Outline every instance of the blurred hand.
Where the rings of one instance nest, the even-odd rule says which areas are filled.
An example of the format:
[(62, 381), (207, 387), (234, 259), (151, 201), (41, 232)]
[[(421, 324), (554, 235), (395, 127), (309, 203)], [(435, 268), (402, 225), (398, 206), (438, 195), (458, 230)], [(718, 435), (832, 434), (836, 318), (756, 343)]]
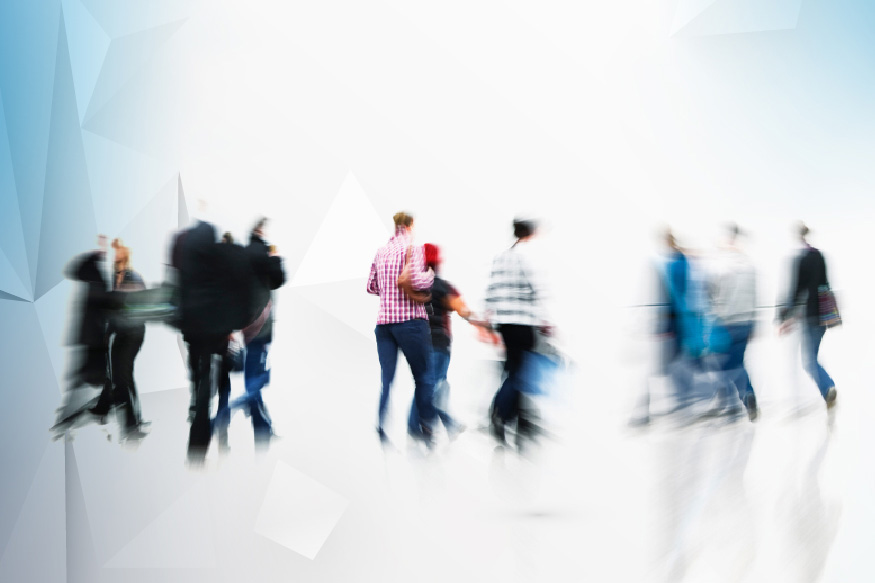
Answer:
[(779, 326), (779, 334), (782, 335), (786, 334), (791, 331), (792, 331), (795, 326), (795, 318), (791, 318), (784, 322)]
[(553, 336), (555, 328), (552, 325), (547, 324), (539, 326), (539, 332), (545, 336), (549, 337)]

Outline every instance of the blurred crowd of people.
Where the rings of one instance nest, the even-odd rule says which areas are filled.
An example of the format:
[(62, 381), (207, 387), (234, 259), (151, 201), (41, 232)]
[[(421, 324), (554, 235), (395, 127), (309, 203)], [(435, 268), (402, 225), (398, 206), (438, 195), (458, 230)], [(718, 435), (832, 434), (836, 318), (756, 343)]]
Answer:
[[(54, 430), (60, 435), (77, 424), (95, 419), (104, 424), (111, 411), (118, 410), (124, 440), (137, 440), (147, 435), (134, 378), (134, 365), (150, 321), (168, 323), (178, 329), (187, 345), (190, 388), (188, 455), (192, 463), (202, 462), (214, 437), (220, 450), (228, 449), (228, 429), (234, 410), (244, 410), (252, 422), (256, 445), (267, 445), (275, 434), (261, 391), (270, 381), (269, 351), (273, 339), (275, 291), (286, 282), (283, 261), (266, 239), (268, 219), (262, 218), (250, 230), (247, 246), (237, 244), (230, 232), (220, 236), (215, 225), (202, 220), (173, 236), (166, 284), (150, 290), (132, 266), (132, 251), (119, 239), (112, 241), (112, 270), (107, 278), (103, 265), (109, 252), (106, 237), (99, 237), (98, 249), (73, 259), (66, 276), (83, 284), (77, 340), (79, 360)], [(436, 244), (414, 242), (414, 216), (402, 211), (394, 215), (395, 234), (375, 253), (365, 290), (380, 298), (375, 333), (381, 376), (376, 430), (381, 443), (388, 445), (387, 416), (399, 352), (403, 354), (413, 375), (414, 393), (406, 423), (408, 436), (431, 450), (440, 424), (452, 442), (467, 426), (450, 413), (448, 374), (453, 344), (452, 317), (454, 313), (475, 327), (481, 340), (503, 349), (503, 369), (483, 425), (499, 445), (508, 445), (509, 433), (521, 451), (544, 433), (535, 396), (541, 392), (537, 374), (556, 332), (547, 308), (550, 295), (541, 264), (530, 249), (540, 226), (535, 218), (518, 217), (512, 222), (513, 244), (493, 258), (482, 310), (475, 314), (456, 287), (443, 277), (441, 249)], [(744, 232), (731, 223), (719, 253), (707, 259), (682, 247), (670, 230), (663, 233), (664, 259), (657, 268), (657, 334), (663, 347), (659, 373), (670, 380), (673, 413), (692, 411), (705, 394), (711, 404), (705, 414), (738, 417), (745, 411), (752, 422), (759, 416), (756, 390), (745, 365), (745, 353), (757, 326), (758, 294), (756, 270), (742, 243)], [(798, 225), (799, 246), (789, 295), (780, 305), (775, 319), (783, 333), (798, 324), (801, 328), (803, 363), (829, 409), (836, 403), (835, 383), (818, 360), (819, 347), (827, 329), (841, 323), (822, 253), (808, 243), (808, 227)], [(651, 422), (651, 394), (647, 390), (631, 422), (640, 426)], [(231, 400), (231, 373), (243, 371), (245, 394)], [(98, 386), (100, 395), (85, 402), (76, 398), (78, 388)]]
[[(123, 418), (122, 439), (131, 440), (145, 438), (148, 423), (143, 421), (134, 380), (134, 362), (144, 342), (147, 321), (163, 322), (178, 328), (188, 347), (188, 364), (191, 387), (188, 453), (190, 463), (202, 463), (214, 434), (218, 437), (219, 448), (228, 448), (227, 431), (233, 411), (243, 409), (251, 419), (257, 445), (267, 445), (274, 433), (260, 390), (269, 382), (268, 352), (272, 340), (274, 304), (271, 293), (284, 284), (286, 278), (282, 260), (265, 238), (268, 220), (262, 217), (251, 230), (247, 246), (237, 245), (229, 232), (219, 238), (215, 225), (202, 220), (175, 235), (171, 248), (168, 280), (161, 288), (147, 289), (142, 278), (131, 266), (132, 251), (118, 239), (112, 241), (113, 269), (109, 283), (105, 275), (106, 237), (98, 237), (98, 249), (73, 259), (67, 271), (68, 278), (86, 284), (79, 302), (77, 345), (79, 362), (71, 378), (65, 404), (59, 409), (57, 424), (52, 428), (58, 435), (93, 418), (104, 424), (111, 411), (117, 410)], [(236, 369), (244, 373), (245, 395), (230, 401), (230, 373)], [(80, 388), (101, 387), (100, 397), (82, 402)], [(218, 394), (218, 410), (212, 415), (212, 396)]]
[[(657, 268), (656, 286), (658, 315), (655, 334), (663, 340), (659, 373), (669, 378), (674, 404), (668, 413), (690, 413), (695, 403), (706, 397), (710, 406), (700, 414), (706, 416), (722, 415), (734, 417), (745, 411), (752, 422), (759, 417), (756, 392), (745, 364), (745, 353), (758, 325), (758, 298), (757, 277), (753, 262), (742, 244), (744, 234), (736, 224), (726, 226), (725, 243), (715, 256), (703, 257), (681, 248), (670, 229), (664, 233), (664, 260)], [(808, 243), (809, 228), (800, 222), (796, 228), (798, 249), (794, 259), (788, 296), (778, 303), (775, 321), (782, 335), (798, 325), (802, 333), (802, 361), (805, 370), (815, 383), (827, 407), (835, 406), (837, 394), (833, 380), (819, 362), (819, 349), (826, 330), (842, 323), (827, 275), (826, 262), (822, 253)], [(651, 419), (649, 388), (641, 400), (631, 421), (632, 425), (646, 425)], [(697, 390), (704, 380), (707, 390)]]

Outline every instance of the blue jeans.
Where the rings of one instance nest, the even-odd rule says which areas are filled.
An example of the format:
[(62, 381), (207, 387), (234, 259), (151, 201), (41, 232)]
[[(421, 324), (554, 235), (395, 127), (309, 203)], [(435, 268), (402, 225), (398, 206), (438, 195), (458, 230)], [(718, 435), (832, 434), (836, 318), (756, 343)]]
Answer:
[[(449, 385), (446, 378), (450, 361), (450, 353), (448, 349), (433, 349), (431, 358), (434, 388), (432, 401), (436, 414), (447, 430), (455, 430), (456, 422), (447, 414), (449, 390)], [(411, 405), (408, 421), (408, 432), (412, 434), (420, 433), (420, 416), (414, 399)]]
[(383, 431), (391, 385), (394, 379), (399, 348), (404, 355), (411, 369), (415, 383), (414, 402), (419, 412), (421, 424), (430, 430), (436, 415), (432, 401), (434, 384), (431, 369), (431, 337), (428, 322), (423, 319), (415, 319), (398, 323), (377, 325), (375, 329), (379, 362), (381, 367), (381, 392), (378, 415), (378, 428)]
[(231, 410), (238, 407), (247, 408), (251, 418), (256, 439), (268, 439), (272, 432), (271, 420), (262, 398), (261, 389), (270, 382), (270, 370), (266, 368), (266, 360), (269, 347), (269, 343), (261, 340), (253, 340), (246, 348), (244, 364), (244, 382), (246, 394), (234, 400), (230, 405)]
[(749, 376), (744, 366), (744, 357), (747, 345), (753, 330), (753, 326), (750, 322), (742, 324), (728, 324), (724, 326), (730, 338), (729, 350), (722, 367), (725, 386), (725, 398), (728, 402), (731, 391), (731, 386), (734, 385), (741, 401), (746, 404), (748, 395), (754, 395), (754, 390), (750, 382)]
[(809, 374), (816, 384), (822, 396), (826, 398), (829, 389), (835, 386), (832, 379), (820, 364), (817, 359), (820, 345), (826, 329), (824, 326), (805, 322), (802, 328), (802, 361), (805, 371)]

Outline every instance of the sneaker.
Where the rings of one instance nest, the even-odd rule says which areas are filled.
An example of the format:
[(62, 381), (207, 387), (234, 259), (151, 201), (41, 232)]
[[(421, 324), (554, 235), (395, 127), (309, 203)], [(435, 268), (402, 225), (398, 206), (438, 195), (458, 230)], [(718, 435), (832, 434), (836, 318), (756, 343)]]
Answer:
[(752, 422), (756, 420), (758, 416), (758, 411), (755, 394), (748, 394), (745, 399), (745, 407), (746, 407), (749, 419)]
[(832, 408), (836, 403), (837, 393), (835, 387), (830, 387), (825, 398), (826, 403), (828, 408)]
[(144, 430), (146, 428), (141, 424), (140, 424), (125, 428), (122, 433), (122, 440), (127, 441), (136, 441), (141, 440), (147, 436), (148, 432)]

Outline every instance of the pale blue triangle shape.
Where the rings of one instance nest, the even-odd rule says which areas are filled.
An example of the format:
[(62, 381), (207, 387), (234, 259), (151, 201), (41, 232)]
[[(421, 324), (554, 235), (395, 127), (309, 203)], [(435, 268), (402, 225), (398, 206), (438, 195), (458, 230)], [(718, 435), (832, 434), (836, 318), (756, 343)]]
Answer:
[(113, 39), (111, 42), (84, 117), (83, 124), (87, 124), (154, 56), (157, 50), (177, 31), (184, 21), (180, 20)]
[(36, 277), (34, 299), (38, 298), (64, 278), (64, 268), (71, 257), (94, 246), (97, 235), (87, 169), (67, 47), (65, 29), (60, 26), (51, 127), (46, 169), (46, 177), (40, 233), (39, 258)]
[(31, 292), (30, 272), (28, 268), (27, 253), (22, 225), (14, 173), (6, 128), (2, 94), (0, 94), (0, 247), (9, 263), (15, 271), (17, 278), (26, 289), (25, 296), (29, 296)]
[(145, 156), (140, 152), (91, 132), (84, 131), (82, 137), (89, 177), (97, 231), (106, 234), (116, 233), (131, 221), (152, 199), (155, 193), (174, 177), (176, 169), (151, 157)]
[(197, 0), (149, 0), (145, 2), (121, 2), (117, 0), (81, 0), (84, 6), (110, 37), (114, 38), (127, 35), (182, 19), (191, 15), (193, 11), (199, 8)]
[(85, 112), (95, 87), (110, 44), (110, 38), (84, 7), (79, 0), (62, 0), (64, 18), (66, 29), (80, 121), (84, 118)]
[(52, 107), (55, 65), (60, 24), (60, 3), (28, 2), (0, 2), (0, 90), (3, 94), (8, 143), (14, 170), (21, 222), (28, 261), (30, 285), (35, 281), (39, 247), (46, 162)]
[(764, 32), (796, 29), (801, 8), (802, 0), (719, 0), (681, 30), (682, 36), (702, 36)]
[(0, 249), (0, 291), (26, 300), (30, 295), (29, 291), (24, 285), (18, 276), (2, 249)]

